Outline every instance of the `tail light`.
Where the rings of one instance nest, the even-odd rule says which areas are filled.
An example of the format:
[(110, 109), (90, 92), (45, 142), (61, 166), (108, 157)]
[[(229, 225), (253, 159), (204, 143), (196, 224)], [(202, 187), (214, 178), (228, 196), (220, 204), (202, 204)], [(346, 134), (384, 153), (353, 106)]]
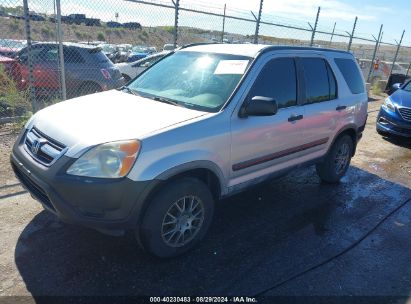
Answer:
[(107, 80), (111, 79), (111, 75), (109, 71), (106, 69), (102, 69), (100, 70), (104, 78)]

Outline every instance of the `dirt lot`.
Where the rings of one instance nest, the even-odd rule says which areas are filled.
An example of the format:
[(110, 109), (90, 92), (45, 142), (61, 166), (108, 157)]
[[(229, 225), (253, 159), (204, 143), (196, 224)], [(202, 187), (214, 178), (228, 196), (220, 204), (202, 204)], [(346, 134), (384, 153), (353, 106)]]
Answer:
[(244, 295), (262, 296), (264, 300), (273, 295), (366, 296), (411, 296), (411, 200), (411, 141), (380, 137), (375, 130), (375, 119), (382, 100), (371, 100), (369, 104), (369, 117), (365, 132), (347, 175), (337, 187), (321, 184), (312, 167), (304, 169), (221, 202), (217, 205), (216, 216), (209, 235), (200, 247), (184, 256), (173, 260), (160, 260), (150, 257), (136, 247), (132, 237), (109, 237), (87, 229), (63, 224), (42, 209), (40, 205), (28, 195), (13, 176), (8, 163), (9, 154), (15, 137), (9, 126), (2, 126), (0, 133), (0, 296), (27, 295), (35, 298), (46, 295)]

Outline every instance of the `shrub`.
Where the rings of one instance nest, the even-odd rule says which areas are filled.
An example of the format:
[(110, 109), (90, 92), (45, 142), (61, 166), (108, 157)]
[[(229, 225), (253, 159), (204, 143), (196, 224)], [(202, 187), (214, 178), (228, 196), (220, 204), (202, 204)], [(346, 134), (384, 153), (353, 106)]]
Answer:
[(45, 37), (46, 39), (50, 37), (51, 35), (52, 37), (52, 32), (49, 26), (47, 25), (45, 26), (43, 26), (40, 31), (44, 39)]
[(20, 24), (20, 22), (18, 20), (14, 19), (10, 24), (9, 22), (9, 27), (11, 32), (17, 32), (21, 31)]
[(14, 81), (4, 70), (2, 66), (0, 66), (0, 117), (12, 117), (19, 116), (19, 117), (28, 115), (30, 113), (31, 105), (28, 100), (26, 91), (19, 91)]
[(85, 35), (83, 33), (76, 30), (75, 29), (74, 33), (77, 39), (81, 40), (85, 38), (84, 37)]
[(97, 40), (101, 41), (105, 41), (105, 39), (106, 41), (105, 36), (103, 32), (99, 32), (97, 35)]

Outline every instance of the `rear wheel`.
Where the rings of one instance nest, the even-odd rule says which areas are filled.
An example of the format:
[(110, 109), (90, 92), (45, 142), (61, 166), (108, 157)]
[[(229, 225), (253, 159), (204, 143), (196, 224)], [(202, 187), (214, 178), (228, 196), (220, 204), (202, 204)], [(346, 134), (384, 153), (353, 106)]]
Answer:
[(348, 135), (343, 135), (336, 140), (324, 161), (316, 165), (316, 170), (318, 174), (322, 181), (329, 183), (338, 183), (345, 174), (349, 166), (353, 151), (354, 146), (352, 138)]
[(145, 214), (139, 230), (139, 234), (140, 240), (143, 246), (147, 251), (156, 256), (165, 258), (179, 255), (191, 249), (201, 241), (207, 232), (212, 220), (214, 205), (213, 198), (207, 186), (199, 180), (192, 178), (184, 178), (165, 185), (153, 198), (149, 203), (150, 204)]

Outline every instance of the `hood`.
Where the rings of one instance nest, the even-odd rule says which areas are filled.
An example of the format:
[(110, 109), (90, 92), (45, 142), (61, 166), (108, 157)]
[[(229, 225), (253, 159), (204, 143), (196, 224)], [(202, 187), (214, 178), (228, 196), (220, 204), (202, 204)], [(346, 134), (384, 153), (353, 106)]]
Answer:
[(407, 107), (411, 108), (411, 92), (400, 89), (399, 89), (393, 93), (390, 97), (393, 102), (400, 106)]
[(84, 149), (90, 146), (113, 141), (132, 139), (142, 139), (154, 132), (204, 115), (208, 113), (175, 106), (115, 90), (102, 92), (77, 98), (62, 102), (39, 111), (29, 123), (28, 127), (34, 126), (45, 134), (69, 147), (68, 156), (73, 156)]

